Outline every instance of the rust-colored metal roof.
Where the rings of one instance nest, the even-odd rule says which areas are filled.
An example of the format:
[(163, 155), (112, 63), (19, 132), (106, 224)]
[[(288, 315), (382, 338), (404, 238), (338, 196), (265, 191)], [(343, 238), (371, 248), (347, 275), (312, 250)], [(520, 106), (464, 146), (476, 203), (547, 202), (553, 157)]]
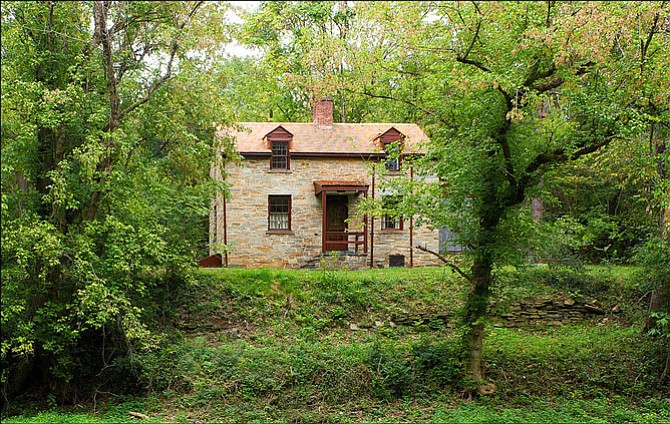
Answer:
[(422, 129), (416, 124), (402, 123), (334, 123), (331, 129), (318, 129), (315, 123), (257, 122), (243, 122), (237, 124), (245, 130), (239, 131), (233, 128), (222, 128), (217, 133), (218, 137), (234, 137), (237, 150), (241, 153), (259, 153), (268, 152), (270, 147), (264, 138), (269, 133), (280, 126), (293, 135), (291, 153), (363, 154), (368, 154), (380, 152), (381, 148), (378, 138), (390, 129), (394, 128), (404, 135), (403, 153), (424, 153), (426, 149), (421, 146), (429, 139)]
[(363, 192), (367, 192), (369, 185), (359, 181), (351, 181), (325, 180), (314, 180), (315, 191), (315, 195), (317, 195), (324, 191), (346, 191)]

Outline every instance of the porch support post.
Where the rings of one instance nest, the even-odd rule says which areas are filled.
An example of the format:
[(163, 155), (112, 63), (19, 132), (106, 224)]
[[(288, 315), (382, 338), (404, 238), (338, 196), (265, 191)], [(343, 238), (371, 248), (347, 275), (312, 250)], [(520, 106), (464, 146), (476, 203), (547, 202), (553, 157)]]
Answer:
[[(409, 231), (410, 257), (410, 268), (414, 267), (413, 260), (413, 216), (410, 216), (410, 221), (409, 219), (410, 227)], [(413, 169), (414, 168), (410, 167), (410, 179), (413, 180)]]
[(228, 255), (228, 251), (227, 222), (227, 202), (226, 197), (227, 196), (223, 195), (223, 220), (224, 226), (223, 230), (224, 244), (226, 247), (224, 254), (224, 263), (225, 267), (228, 267), (229, 263)]
[(322, 197), (322, 252), (325, 253), (326, 251), (326, 239), (327, 241), (326, 232), (326, 191), (322, 191), (321, 193)]
[[(368, 242), (367, 244), (368, 237), (367, 233), (368, 227), (368, 214), (366, 213), (364, 217), (364, 253), (368, 254)], [(367, 191), (364, 191), (364, 199), (367, 199)]]

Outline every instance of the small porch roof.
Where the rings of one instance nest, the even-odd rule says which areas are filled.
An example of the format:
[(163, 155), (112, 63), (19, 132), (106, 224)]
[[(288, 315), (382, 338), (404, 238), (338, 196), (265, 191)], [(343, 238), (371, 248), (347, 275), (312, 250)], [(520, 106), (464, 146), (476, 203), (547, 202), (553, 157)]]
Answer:
[(364, 193), (368, 191), (369, 185), (363, 183), (359, 181), (346, 181), (324, 180), (315, 180), (314, 183), (315, 191), (315, 195), (319, 195), (323, 192), (353, 192), (355, 193), (362, 192)]

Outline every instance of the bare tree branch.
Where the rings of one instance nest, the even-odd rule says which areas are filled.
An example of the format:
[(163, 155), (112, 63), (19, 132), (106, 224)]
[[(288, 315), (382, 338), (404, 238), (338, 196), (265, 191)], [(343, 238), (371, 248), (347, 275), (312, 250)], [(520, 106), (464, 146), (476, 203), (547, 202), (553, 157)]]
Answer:
[(541, 79), (547, 78), (553, 75), (557, 69), (553, 62), (550, 68), (542, 72), (537, 72), (537, 67), (538, 63), (536, 63), (528, 77), (523, 84), (524, 87), (532, 88), (534, 83)]
[[(138, 100), (121, 111), (119, 115), (119, 120), (138, 107), (148, 102), (155, 91), (159, 89), (162, 85), (172, 77), (172, 69), (173, 63), (179, 48), (179, 38), (180, 34), (178, 31), (177, 33), (172, 41), (170, 55), (167, 64), (167, 68), (164, 74), (149, 87), (142, 98)], [(205, 1), (198, 1), (192, 8), (187, 17), (178, 27), (180, 32), (190, 21), (198, 9)]]
[(512, 159), (511, 149), (507, 137), (507, 133), (511, 125), (509, 120), (506, 120), (503, 127), (499, 132), (496, 138), (496, 140), (501, 147), (505, 163), (506, 177), (508, 181), (513, 188), (516, 188), (517, 182), (514, 166)]
[(459, 56), (455, 57), (457, 61), (464, 64), (468, 64), (474, 66), (479, 69), (485, 72), (490, 73), (491, 71), (490, 69), (481, 63), (481, 62), (469, 59), (466, 57)]
[[(556, 67), (552, 64), (551, 68), (541, 73), (538, 73), (529, 77), (523, 85), (540, 93), (542, 93), (560, 87), (565, 81), (565, 79), (559, 76), (554, 77), (548, 81), (539, 83), (536, 81), (552, 76), (557, 71)], [(596, 64), (592, 61), (588, 61), (577, 68), (574, 75), (579, 76), (586, 74), (591, 66)]]
[(550, 27), (552, 22), (551, 17), (551, 11), (554, 1), (548, 0), (546, 1), (547, 5), (547, 13), (545, 23), (547, 27)]
[(466, 60), (474, 46), (474, 45), (478, 38), (482, 20), (478, 20), (476, 25), (475, 32), (471, 41), (465, 53), (462, 57)]
[[(654, 19), (651, 28), (647, 37), (644, 41), (640, 41), (641, 48), (640, 53), (640, 63), (641, 71), (643, 71), (645, 64), (648, 50), (654, 36), (657, 32), (657, 26), (659, 21), (660, 15), (659, 11), (654, 15)], [(666, 0), (661, 4), (661, 8), (664, 8), (666, 4)]]
[(572, 153), (568, 153), (565, 147), (558, 148), (552, 151), (539, 154), (535, 158), (526, 168), (524, 173), (519, 180), (515, 191), (511, 192), (506, 201), (507, 205), (512, 206), (522, 202), (524, 198), (526, 189), (535, 176), (535, 172), (542, 166), (548, 164), (557, 164), (575, 160), (583, 156), (594, 152), (607, 145), (616, 138), (614, 134), (610, 132), (601, 141), (594, 143), (584, 144), (578, 149)]
[(427, 253), (431, 254), (435, 256), (439, 259), (447, 266), (451, 268), (465, 279), (470, 282), (472, 281), (472, 277), (463, 271), (456, 265), (451, 262), (446, 258), (444, 256), (425, 247), (420, 245), (416, 245), (416, 248)]
[(556, 77), (548, 81), (542, 83), (538, 83), (528, 86), (532, 89), (539, 93), (543, 93), (556, 88), (560, 87), (565, 81), (562, 77)]
[[(443, 124), (449, 128), (454, 128), (453, 125), (443, 118), (438, 115), (434, 112), (427, 109), (410, 101), (403, 99), (391, 96), (385, 95), (379, 95), (371, 93), (367, 91), (357, 92), (354, 93), (376, 98), (385, 99), (397, 101), (403, 103), (420, 110), (426, 114), (432, 116), (438, 120)], [(347, 91), (354, 92), (348, 88)]]

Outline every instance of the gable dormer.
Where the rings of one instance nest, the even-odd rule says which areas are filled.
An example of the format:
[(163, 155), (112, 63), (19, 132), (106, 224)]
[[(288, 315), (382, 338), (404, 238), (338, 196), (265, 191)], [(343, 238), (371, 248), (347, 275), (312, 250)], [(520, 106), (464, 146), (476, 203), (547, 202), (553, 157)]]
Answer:
[(293, 134), (291, 133), (280, 125), (264, 136), (264, 141), (267, 148), (271, 151), (270, 166), (271, 170), (290, 170), (290, 150), (292, 146)]
[[(396, 172), (400, 170), (401, 160), (401, 155), (403, 144), (406, 136), (393, 127), (392, 127), (385, 132), (379, 135), (375, 140), (375, 144), (386, 153), (387, 159), (385, 162), (386, 169), (391, 172)], [(387, 157), (392, 155), (396, 157)]]
[(391, 127), (390, 129), (383, 133), (378, 136), (380, 147), (384, 148), (388, 144), (397, 142), (401, 145), (405, 138), (405, 135), (403, 134), (395, 128)]
[(263, 139), (267, 148), (271, 148), (271, 142), (286, 142), (291, 143), (293, 138), (293, 134), (284, 128), (283, 126), (279, 125), (271, 131), (264, 136)]

